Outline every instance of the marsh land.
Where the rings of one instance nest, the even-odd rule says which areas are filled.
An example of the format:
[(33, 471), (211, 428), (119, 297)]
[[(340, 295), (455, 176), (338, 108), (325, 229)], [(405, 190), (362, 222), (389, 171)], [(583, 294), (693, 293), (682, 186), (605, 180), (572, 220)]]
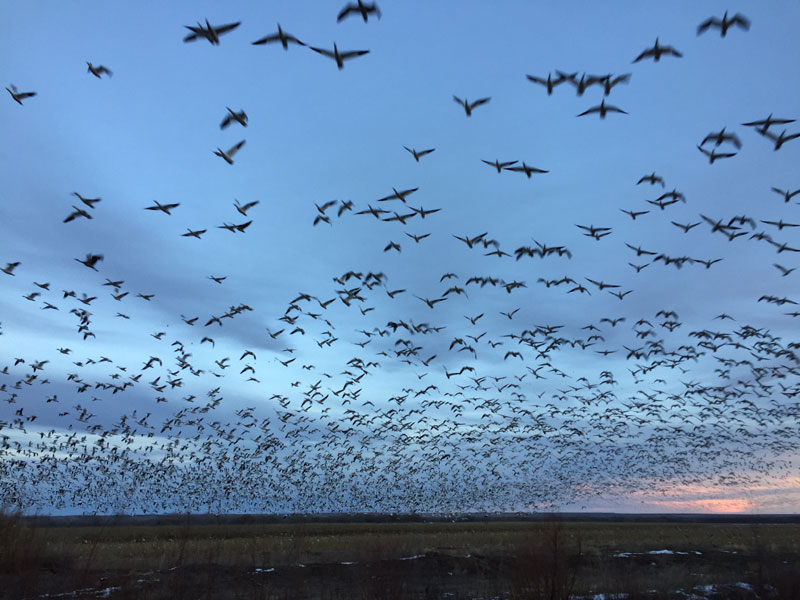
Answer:
[(226, 599), (457, 598), (546, 598), (550, 600), (576, 598), (800, 598), (800, 517), (741, 517), (585, 515), (579, 516), (466, 515), (390, 516), (362, 515), (307, 517), (244, 516), (232, 517), (192, 516), (80, 518), (26, 518), (5, 514), (0, 525), (0, 598)]

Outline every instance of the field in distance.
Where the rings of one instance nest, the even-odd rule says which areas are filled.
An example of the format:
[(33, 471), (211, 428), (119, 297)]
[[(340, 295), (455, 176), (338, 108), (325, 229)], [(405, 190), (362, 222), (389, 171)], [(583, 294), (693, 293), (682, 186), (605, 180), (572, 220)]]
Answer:
[(155, 517), (26, 519), (6, 514), (0, 521), (0, 598), (32, 598), (61, 594), (74, 598), (329, 598), (595, 598), (597, 594), (629, 594), (628, 598), (677, 598), (692, 593), (697, 598), (800, 598), (800, 519), (793, 517), (583, 516), (512, 518), (508, 516), (463, 516), (455, 519), (389, 518), (360, 517), (358, 522), (338, 522), (342, 517)]

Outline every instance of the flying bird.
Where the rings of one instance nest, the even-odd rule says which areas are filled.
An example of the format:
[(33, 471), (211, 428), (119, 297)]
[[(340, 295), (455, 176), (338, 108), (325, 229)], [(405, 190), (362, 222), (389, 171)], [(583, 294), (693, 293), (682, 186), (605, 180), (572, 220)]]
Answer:
[(411, 154), (418, 163), (420, 158), (435, 151), (435, 148), (418, 151), (415, 149), (402, 146)]
[(155, 210), (161, 211), (168, 215), (172, 215), (170, 211), (176, 208), (181, 205), (179, 203), (175, 203), (162, 205), (158, 201), (154, 201), (154, 205), (145, 208), (145, 210), (152, 210), (157, 211)]
[(773, 150), (778, 151), (783, 145), (783, 144), (794, 139), (800, 138), (800, 132), (793, 133), (786, 136), (786, 130), (784, 129), (779, 136), (767, 131), (762, 134), (773, 141), (775, 145)]
[(244, 110), (237, 112), (233, 111), (231, 108), (227, 107), (226, 108), (229, 114), (225, 116), (220, 125), (220, 129), (226, 129), (231, 123), (236, 122), (245, 127), (247, 126), (248, 117)]
[(15, 274), (12, 272), (22, 263), (18, 262), (12, 262), (7, 264), (3, 269), (0, 269), (1, 271), (8, 275), (14, 276)]
[(657, 37), (654, 46), (646, 49), (632, 62), (635, 63), (647, 58), (652, 58), (657, 63), (663, 55), (679, 57), (684, 55), (671, 46), (661, 46)]
[(5, 89), (11, 94), (12, 97), (18, 104), (23, 105), (22, 100), (32, 97), (36, 96), (36, 92), (18, 92), (16, 87), (12, 84)]
[(309, 47), (314, 51), (322, 55), (334, 59), (339, 70), (343, 69), (344, 65), (344, 61), (350, 59), (365, 55), (369, 53), (369, 50), (358, 50), (342, 52), (339, 51), (335, 42), (333, 51), (321, 48), (313, 47)]
[(753, 121), (741, 124), (744, 126), (754, 127), (759, 133), (766, 134), (769, 128), (773, 125), (787, 124), (795, 122), (795, 119), (777, 118), (773, 118), (772, 113), (770, 113), (767, 118), (760, 120)]
[(113, 76), (113, 72), (103, 65), (99, 65), (95, 66), (91, 62), (87, 61), (88, 66), (87, 71), (99, 79), (104, 74), (108, 75), (109, 77)]
[(497, 159), (493, 162), (488, 161), (483, 159), (481, 159), (483, 163), (487, 164), (487, 165), (495, 168), (498, 174), (501, 173), (502, 169), (509, 167), (517, 163), (518, 161), (501, 162)]
[(717, 153), (715, 150), (709, 151), (702, 147), (703, 146), (697, 145), (698, 150), (709, 158), (709, 163), (713, 165), (715, 160), (734, 157), (738, 153)]
[(76, 196), (79, 200), (90, 208), (94, 209), (94, 205), (100, 202), (102, 198), (85, 198), (80, 194), (76, 192), (73, 192), (72, 195)]
[(505, 170), (524, 173), (530, 180), (532, 174), (540, 174), (549, 173), (549, 171), (529, 166), (523, 161), (522, 166), (510, 166), (504, 167)]
[(337, 22), (341, 22), (350, 15), (361, 15), (364, 23), (368, 23), (368, 16), (371, 14), (375, 14), (380, 20), (381, 13), (376, 3), (366, 3), (361, 0), (357, 0), (357, 3), (349, 3), (341, 10), (337, 16)]
[(646, 182), (650, 183), (651, 185), (655, 185), (656, 183), (660, 183), (662, 187), (665, 187), (665, 183), (663, 177), (656, 175), (655, 171), (654, 172), (649, 175), (645, 175), (638, 180), (637, 185)]
[(547, 95), (552, 95), (555, 87), (569, 79), (564, 74), (559, 71), (556, 79), (552, 79), (552, 74), (549, 72), (547, 78), (545, 79), (530, 75), (526, 75), (527, 79), (532, 82), (542, 85), (547, 88)]
[(623, 114), (628, 114), (627, 112), (615, 106), (611, 105), (605, 105), (605, 99), (603, 99), (600, 105), (595, 106), (577, 115), (578, 117), (583, 116), (594, 113), (599, 113), (601, 119), (605, 118), (607, 113), (611, 112), (615, 112)]
[(294, 36), (283, 31), (279, 23), (277, 33), (268, 35), (259, 39), (252, 43), (252, 45), (263, 45), (278, 42), (280, 42), (284, 50), (288, 50), (288, 46), (290, 42), (303, 46), (307, 45)]
[(233, 165), (233, 157), (241, 148), (245, 143), (246, 140), (242, 140), (229, 149), (227, 152), (223, 151), (219, 148), (213, 153), (218, 156), (219, 156), (225, 160), (228, 164)]
[(73, 212), (66, 217), (63, 222), (66, 223), (70, 222), (76, 219), (76, 218), (83, 217), (87, 219), (92, 219), (92, 217), (86, 210), (77, 207), (73, 205)]
[(395, 199), (399, 199), (404, 203), (406, 203), (406, 196), (418, 191), (419, 187), (408, 189), (407, 190), (397, 191), (396, 188), (392, 188), (394, 193), (377, 200), (379, 202), (383, 202)]
[(736, 13), (733, 17), (729, 18), (726, 10), (721, 20), (712, 16), (698, 26), (697, 31), (698, 36), (706, 32), (709, 28), (714, 27), (719, 28), (721, 37), (725, 37), (729, 28), (735, 25), (746, 31), (749, 31), (750, 25), (750, 21), (740, 13)]
[(95, 265), (104, 258), (103, 255), (94, 255), (88, 252), (85, 259), (80, 259), (76, 258), (74, 260), (82, 264), (88, 268), (90, 268), (96, 271), (98, 270)]
[(771, 190), (781, 195), (784, 199), (786, 203), (790, 202), (792, 198), (800, 193), (800, 189), (792, 191), (786, 190), (782, 190), (772, 186)]
[(259, 204), (260, 201), (257, 200), (241, 205), (238, 200), (234, 200), (234, 205), (239, 213), (246, 217), (247, 215), (247, 211)]
[(213, 45), (219, 45), (219, 36), (236, 28), (241, 24), (237, 22), (219, 26), (211, 26), (206, 18), (204, 28), (198, 21), (197, 26), (184, 26), (192, 32), (183, 39), (184, 42), (190, 42), (202, 38), (207, 39)]
[(455, 96), (453, 96), (454, 101), (461, 105), (464, 109), (467, 117), (471, 116), (473, 110), (477, 107), (485, 104), (489, 102), (491, 98), (489, 97), (479, 99), (471, 103), (466, 99), (463, 100)]
[(735, 133), (727, 132), (724, 127), (718, 132), (711, 132), (704, 138), (700, 145), (703, 146), (712, 140), (718, 148), (723, 142), (730, 142), (738, 149), (740, 149), (742, 145), (740, 139)]

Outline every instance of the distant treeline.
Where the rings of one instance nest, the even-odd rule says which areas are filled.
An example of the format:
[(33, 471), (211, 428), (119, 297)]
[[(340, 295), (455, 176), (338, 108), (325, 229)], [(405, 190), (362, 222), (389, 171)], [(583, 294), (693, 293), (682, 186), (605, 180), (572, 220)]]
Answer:
[(301, 523), (413, 523), (480, 522), (528, 522), (549, 521), (615, 523), (668, 523), (685, 522), (690, 523), (795, 524), (800, 523), (800, 514), (636, 514), (614, 513), (422, 513), (400, 514), (374, 513), (318, 513), (314, 514), (229, 514), (225, 515), (205, 514), (123, 515), (28, 516), (24, 518), (37, 526), (50, 527), (133, 526), (186, 525), (251, 525)]

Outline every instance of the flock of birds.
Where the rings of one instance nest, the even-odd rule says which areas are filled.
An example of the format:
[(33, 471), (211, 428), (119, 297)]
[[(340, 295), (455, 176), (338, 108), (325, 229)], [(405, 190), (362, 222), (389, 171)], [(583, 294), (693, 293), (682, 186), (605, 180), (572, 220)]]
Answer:
[[(263, 315), (241, 301), (214, 315), (177, 315), (170, 331), (152, 331), (152, 353), (137, 364), (115, 361), (113, 341), (92, 327), (103, 297), (113, 297), (117, 319), (134, 320), (138, 302), (158, 302), (158, 291), (136, 291), (103, 269), (103, 253), (73, 259), (95, 273), (96, 286), (78, 292), (34, 280), (24, 299), (4, 297), (6, 302), (29, 302), (73, 321), (74, 337), (35, 356), (19, 355), (0, 339), (0, 501), (26, 509), (142, 512), (178, 510), (229, 512), (483, 510), (559, 505), (605, 494), (709, 484), (741, 485), (791, 473), (800, 415), (800, 342), (788, 341), (727, 314), (708, 315), (712, 325), (696, 329), (666, 305), (638, 315), (624, 309), (633, 288), (576, 273), (557, 278), (509, 279), (477, 273), (435, 272), (436, 292), (390, 288), (387, 273), (348, 270), (287, 299), (283, 315)], [(697, 221), (666, 220), (680, 230), (770, 245), (780, 258), (794, 259), (800, 246), (786, 238), (800, 223), (744, 216), (722, 217), (701, 214)], [(406, 225), (437, 219), (442, 209), (414, 205), (415, 188), (393, 191), (360, 207), (347, 200), (314, 205), (312, 229), (347, 217)], [(578, 329), (537, 319), (531, 298), (558, 292), (571, 296), (609, 294), (620, 301), (618, 315), (586, 315), (586, 324)], [(575, 250), (543, 242), (506, 249), (486, 231), (451, 235), (480, 265), (484, 255), (505, 261), (556, 260), (567, 266)], [(551, 94), (560, 86), (572, 86), (580, 96), (593, 86), (603, 91), (603, 101), (576, 116), (628, 114), (605, 100), (618, 84), (629, 84), (632, 75), (557, 73), (526, 78)], [(661, 268), (714, 268), (724, 257), (675, 254), (626, 242), (632, 273)], [(661, 214), (687, 198), (653, 171), (630, 184), (660, 191), (642, 210), (619, 208), (633, 222), (648, 213)], [(219, 352), (214, 337), (235, 319), (265, 325), (262, 347)], [(733, 157), (743, 144), (733, 131), (710, 132), (696, 147), (710, 162)], [(780, 149), (800, 134), (777, 130), (795, 119), (770, 116), (742, 123)], [(424, 321), (398, 317), (376, 320), (376, 304), (413, 297), (430, 317)], [(215, 46), (241, 23), (211, 24), (190, 25), (184, 42), (206, 41)], [(62, 217), (64, 224), (93, 219), (102, 200), (74, 192), (74, 205)], [(701, 22), (696, 32), (750, 30), (747, 17), (727, 14)], [(235, 234), (247, 234), (259, 201), (233, 204), (241, 219), (215, 226)], [(523, 162), (481, 159), (490, 169), (539, 177), (550, 171)], [(344, 6), (336, 19), (381, 17), (378, 5), (361, 1)], [(632, 62), (682, 57), (682, 52), (657, 40)], [(753, 301), (780, 306), (788, 319), (800, 316), (798, 302), (781, 294), (766, 294)], [(600, 243), (615, 232), (613, 227), (576, 222), (576, 232)], [(307, 46), (342, 67), (369, 50), (342, 51)], [(277, 31), (251, 43), (308, 46), (279, 26)], [(390, 240), (382, 251), (401, 253), (404, 243), (420, 244), (432, 234), (404, 232), (403, 240)], [(227, 107), (220, 129), (248, 127), (247, 112)], [(0, 277), (29, 278), (24, 262), (9, 255)], [(468, 118), (491, 101), (453, 96)], [(181, 203), (155, 203), (141, 208), (175, 218)], [(230, 165), (246, 142), (213, 152)], [(6, 90), (20, 106), (36, 97), (11, 85)], [(437, 150), (403, 146), (417, 164)], [(262, 399), (246, 407), (236, 396), (244, 386)], [(90, 76), (112, 77), (110, 68), (88, 62)], [(772, 188), (788, 206), (800, 191)], [(209, 229), (187, 228), (182, 237), (202, 239)], [(53, 366), (61, 358), (73, 359), (63, 377)], [(790, 277), (795, 267), (774, 263), (781, 277)], [(227, 276), (213, 273), (208, 279), (223, 287)], [(74, 344), (87, 344), (92, 355), (77, 354)], [(315, 354), (298, 346), (313, 338)], [(291, 384), (279, 390), (274, 382), (287, 377)], [(363, 326), (345, 329), (356, 318)]]

